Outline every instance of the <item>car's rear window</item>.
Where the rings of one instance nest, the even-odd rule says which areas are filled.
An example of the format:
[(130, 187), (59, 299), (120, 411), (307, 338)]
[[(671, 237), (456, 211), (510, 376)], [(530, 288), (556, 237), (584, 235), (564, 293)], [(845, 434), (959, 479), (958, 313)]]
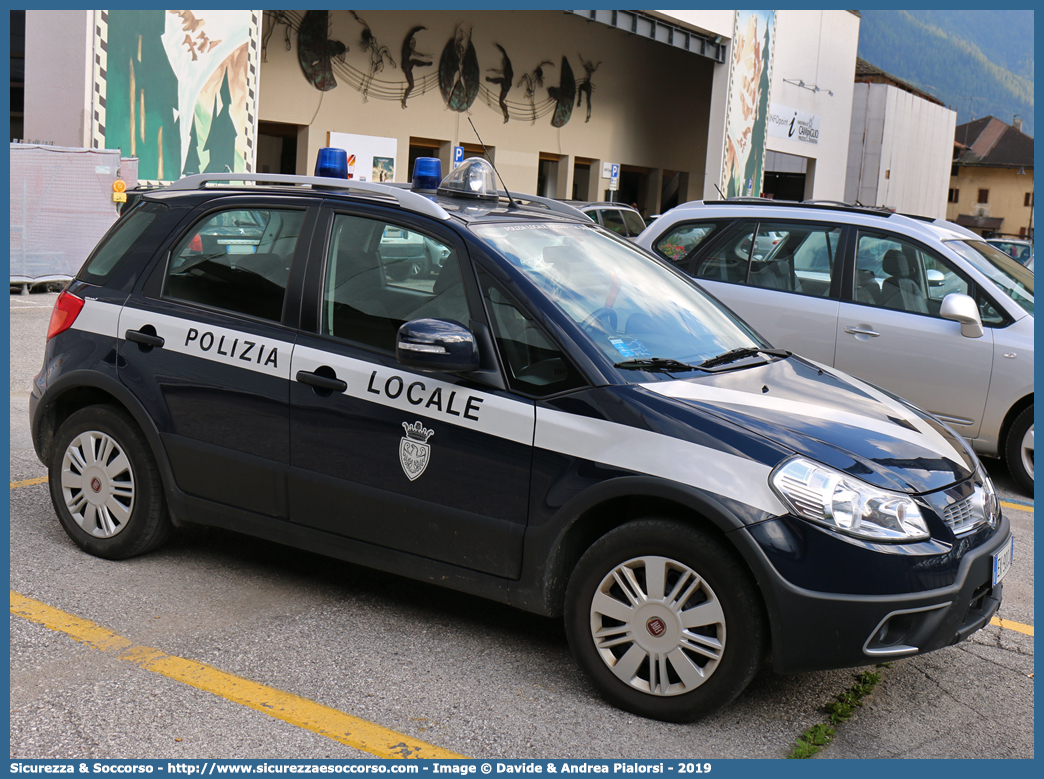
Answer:
[(155, 203), (146, 203), (126, 216), (117, 221), (98, 245), (83, 267), (78, 278), (93, 283), (103, 283), (108, 280), (125, 256), (137, 245), (140, 238), (155, 221), (157, 217), (166, 207)]

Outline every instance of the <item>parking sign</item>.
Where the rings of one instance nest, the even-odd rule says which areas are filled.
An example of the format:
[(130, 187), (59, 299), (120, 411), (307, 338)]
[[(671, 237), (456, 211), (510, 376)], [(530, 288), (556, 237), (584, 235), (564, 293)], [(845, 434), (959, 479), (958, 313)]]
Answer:
[(613, 164), (611, 169), (610, 184), (609, 191), (618, 191), (619, 187), (620, 164)]
[(458, 166), (463, 162), (464, 156), (464, 151), (463, 147), (459, 146), (455, 146), (453, 152), (453, 166), (454, 168)]

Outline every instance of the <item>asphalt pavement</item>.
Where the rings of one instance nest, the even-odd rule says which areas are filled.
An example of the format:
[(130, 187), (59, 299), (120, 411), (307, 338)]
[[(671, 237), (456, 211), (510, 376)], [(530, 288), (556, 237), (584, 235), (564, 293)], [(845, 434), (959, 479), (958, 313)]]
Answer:
[[(58, 525), (28, 433), (28, 399), (32, 376), (39, 370), (53, 294), (11, 295), (11, 541), (10, 756), (16, 758), (368, 758), (378, 753), (361, 741), (348, 741), (266, 711), (265, 696), (292, 694), (303, 711), (316, 711), (356, 733), (392, 733), (407, 751), (437, 748), (468, 757), (537, 758), (784, 758), (805, 730), (826, 720), (824, 706), (851, 686), (859, 669), (780, 676), (764, 670), (739, 699), (714, 717), (687, 726), (648, 721), (608, 706), (585, 684), (570, 657), (561, 624), (483, 600), (225, 531), (191, 527), (153, 554), (116, 563), (94, 558), (75, 548)], [(1033, 499), (1018, 493), (1000, 463), (988, 462), (1017, 537), (1015, 564), (1005, 580), (1004, 626), (990, 625), (960, 645), (880, 667), (880, 682), (817, 758), (1033, 758)], [(230, 674), (257, 687), (256, 693), (226, 696), (218, 682)], [(166, 665), (147, 660), (143, 647), (163, 655)], [(176, 665), (196, 669), (183, 675), (163, 673)], [(90, 622), (109, 638), (98, 641)]]

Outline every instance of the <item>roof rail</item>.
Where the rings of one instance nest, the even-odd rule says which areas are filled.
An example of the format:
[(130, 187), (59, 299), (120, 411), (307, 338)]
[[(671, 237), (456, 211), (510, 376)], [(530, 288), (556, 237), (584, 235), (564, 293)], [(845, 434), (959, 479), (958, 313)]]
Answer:
[(500, 190), (497, 195), (507, 196), (509, 194), (514, 199), (528, 202), (532, 202), (540, 204), (552, 211), (583, 220), (593, 221), (589, 215), (576, 208), (561, 201), (550, 198), (528, 194), (513, 192), (507, 192)]
[(214, 173), (212, 174), (199, 174), (185, 177), (167, 186), (168, 190), (189, 190), (204, 189), (208, 183), (223, 182), (245, 182), (266, 183), (303, 186), (307, 185), (317, 190), (350, 190), (393, 198), (404, 209), (441, 220), (447, 220), (451, 217), (445, 210), (428, 198), (407, 189), (401, 189), (383, 184), (324, 177), (314, 177), (279, 174), (231, 173)]
[(858, 203), (850, 203), (843, 201), (820, 199), (808, 199), (800, 201), (802, 205), (823, 205), (843, 207), (865, 207)]
[(895, 212), (888, 208), (876, 206), (866, 206), (839, 201), (810, 199), (802, 201), (791, 201), (766, 198), (744, 197), (734, 197), (716, 201), (720, 203), (729, 203), (747, 205), (761, 205), (794, 208), (820, 208), (832, 210), (841, 210), (885, 217), (892, 216)]

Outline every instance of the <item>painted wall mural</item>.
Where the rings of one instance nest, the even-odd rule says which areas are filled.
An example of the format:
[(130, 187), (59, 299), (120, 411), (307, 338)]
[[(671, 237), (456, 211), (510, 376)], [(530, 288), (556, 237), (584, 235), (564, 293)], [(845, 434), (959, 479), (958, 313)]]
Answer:
[[(402, 41), (398, 66), (389, 47), (379, 43), (380, 31), (374, 29), (354, 11), (265, 11), (262, 57), (277, 27), (282, 29), (285, 49), (290, 52), (295, 35), (304, 76), (313, 87), (325, 92), (342, 84), (361, 93), (364, 99), (396, 100), (406, 110), (408, 101), (438, 89), (448, 111), (469, 112), (477, 100), (501, 114), (505, 123), (512, 120), (534, 122), (549, 115), (553, 127), (562, 127), (570, 121), (574, 109), (586, 103), (585, 122), (590, 122), (594, 85), (592, 77), (602, 63), (578, 57), (585, 77), (577, 81), (567, 55), (560, 58), (558, 85), (544, 85), (548, 77), (547, 69), (556, 67), (553, 58), (542, 59), (518, 77), (508, 49), (496, 41), (477, 42), (470, 24), (458, 23), (441, 50), (436, 68), (434, 55), (420, 51), (431, 51), (433, 42), (425, 25), (413, 25)], [(357, 48), (363, 56), (350, 55), (351, 47), (330, 38), (329, 13), (349, 13), (362, 28)], [(401, 70), (403, 79), (387, 78), (395, 69)], [(515, 90), (523, 90), (521, 99), (509, 99)], [(480, 56), (489, 63), (483, 71)]]
[(256, 128), (256, 91), (260, 18), (252, 11), (132, 10), (99, 11), (95, 34), (94, 95), (92, 141), (95, 148), (119, 148), (123, 155), (139, 158), (139, 181), (171, 181), (188, 174), (204, 172), (248, 172), (253, 169)]
[(727, 112), (722, 187), (726, 196), (759, 196), (762, 190), (767, 137), (767, 122), (772, 60), (775, 11), (738, 11), (736, 18), (736, 30), (733, 43), (732, 70)]

